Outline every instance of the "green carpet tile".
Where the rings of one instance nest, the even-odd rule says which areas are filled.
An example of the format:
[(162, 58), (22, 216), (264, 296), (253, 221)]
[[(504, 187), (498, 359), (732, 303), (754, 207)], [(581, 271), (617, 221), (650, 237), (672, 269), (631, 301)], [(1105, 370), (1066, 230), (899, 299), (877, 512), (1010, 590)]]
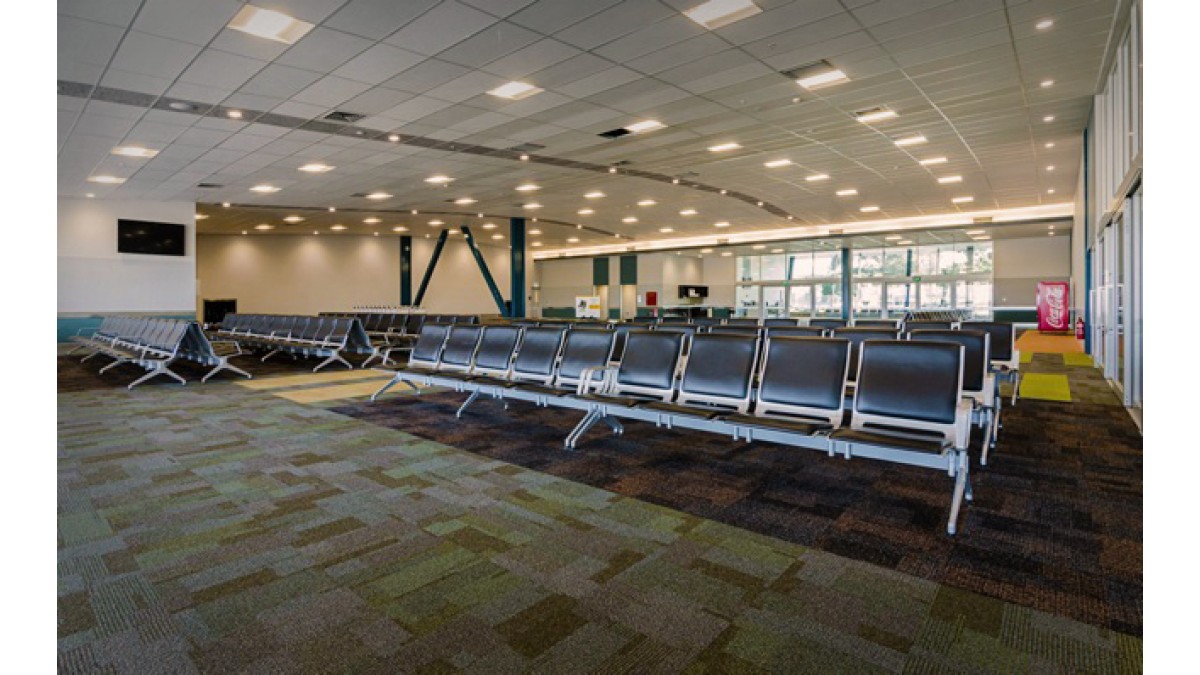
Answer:
[(1141, 670), (1140, 638), (786, 541), (486, 457), (312, 406), (221, 382), (201, 386), (89, 389), (58, 396), (58, 655), (60, 672), (469, 673), (1136, 672)]

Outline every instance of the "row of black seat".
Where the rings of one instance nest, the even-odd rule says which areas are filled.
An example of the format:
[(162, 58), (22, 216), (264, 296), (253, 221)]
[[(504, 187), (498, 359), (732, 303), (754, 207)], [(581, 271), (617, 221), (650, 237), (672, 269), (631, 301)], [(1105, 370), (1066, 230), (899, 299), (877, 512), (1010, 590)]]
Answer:
[(358, 318), (322, 316), (239, 314), (226, 314), (218, 333), (246, 347), (266, 351), (263, 361), (280, 352), (295, 357), (325, 357), (314, 369), (313, 373), (334, 362), (339, 362), (352, 369), (352, 364), (344, 358), (343, 353), (373, 355), (377, 353)]
[(124, 362), (141, 367), (148, 372), (127, 386), (130, 389), (158, 375), (166, 375), (186, 385), (186, 379), (168, 367), (178, 359), (189, 360), (204, 366), (214, 367), (200, 380), (204, 382), (221, 370), (229, 370), (249, 378), (250, 374), (230, 363), (230, 358), (243, 354), (238, 345), (225, 341), (211, 341), (196, 321), (114, 316), (104, 318), (100, 326), (89, 335), (78, 334), (71, 339), (77, 345), (69, 354), (83, 349), (89, 351), (81, 363), (101, 354), (114, 360), (99, 371), (103, 373)]
[(478, 315), (458, 315), (386, 312), (324, 312), (319, 315), (346, 318), (357, 318), (362, 324), (367, 333), (372, 336), (398, 333), (412, 335), (418, 334), (422, 325), (426, 322), (452, 324), (477, 324), (481, 322)]
[[(600, 422), (623, 434), (622, 418), (640, 420), (671, 428), (680, 427), (821, 450), (832, 456), (875, 458), (945, 471), (955, 479), (947, 531), (953, 535), (962, 498), (970, 498), (967, 455), (972, 417), (977, 412), (964, 389), (965, 346), (918, 334), (908, 339), (864, 339), (857, 347), (846, 337), (804, 337), (695, 333), (666, 330), (633, 330), (626, 333), (623, 355), (615, 357), (617, 331), (505, 326), (425, 326), (411, 353), (409, 362), (371, 400), (400, 381), (417, 390), (426, 386), (442, 386), (469, 393), (458, 414), (481, 397), (521, 401), (579, 411), (584, 415), (563, 443), (571, 450), (588, 430)], [(844, 427), (848, 381), (857, 382), (850, 400), (850, 425)], [(692, 357), (683, 359), (688, 341)]]

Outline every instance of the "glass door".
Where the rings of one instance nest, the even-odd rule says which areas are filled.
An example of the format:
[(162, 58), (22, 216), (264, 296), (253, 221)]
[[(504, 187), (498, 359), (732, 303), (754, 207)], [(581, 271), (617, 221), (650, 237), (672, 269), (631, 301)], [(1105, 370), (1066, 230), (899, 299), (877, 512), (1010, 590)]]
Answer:
[(762, 286), (762, 302), (763, 318), (785, 318), (788, 316), (787, 293), (787, 289), (783, 286)]
[(757, 286), (738, 286), (736, 294), (737, 303), (735, 311), (737, 317), (748, 318), (756, 318), (760, 316), (760, 305), (759, 296), (760, 288)]
[(813, 313), (813, 289), (811, 285), (791, 285), (788, 290), (788, 316), (791, 318), (810, 318)]
[(876, 282), (858, 282), (853, 285), (852, 296), (852, 313), (855, 318), (882, 318), (884, 302), (884, 284)]
[(904, 282), (889, 282), (885, 286), (886, 314), (888, 318), (896, 319), (905, 317), (908, 311), (915, 307), (916, 303), (915, 287), (912, 283)]

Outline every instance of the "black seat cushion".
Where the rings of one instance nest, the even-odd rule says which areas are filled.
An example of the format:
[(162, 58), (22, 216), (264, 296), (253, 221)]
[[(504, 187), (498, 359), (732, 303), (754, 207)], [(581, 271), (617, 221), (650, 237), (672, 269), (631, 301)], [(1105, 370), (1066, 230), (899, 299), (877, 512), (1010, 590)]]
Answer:
[(932, 454), (941, 454), (950, 446), (950, 442), (939, 438), (921, 439), (897, 436), (889, 434), (847, 429), (840, 429), (830, 434), (831, 438), (840, 441), (886, 448), (897, 448), (911, 451), (926, 452)]
[(586, 394), (582, 395), (573, 395), (573, 397), (582, 400), (610, 405), (628, 407), (634, 407), (649, 402), (645, 399), (625, 396), (610, 396), (595, 394)]
[(745, 414), (735, 414), (719, 417), (722, 421), (741, 426), (799, 433), (805, 435), (811, 435), (819, 431), (831, 428), (830, 424), (818, 422), (810, 422), (769, 417), (763, 417)]
[(708, 410), (701, 408), (658, 401), (644, 402), (639, 408), (649, 409), (678, 416), (685, 416), (703, 419), (711, 419), (717, 416), (721, 412), (714, 410)]
[(508, 388), (528, 393), (553, 396), (564, 396), (573, 393), (574, 390), (560, 389), (529, 383), (519, 383), (513, 384), (509, 383)]

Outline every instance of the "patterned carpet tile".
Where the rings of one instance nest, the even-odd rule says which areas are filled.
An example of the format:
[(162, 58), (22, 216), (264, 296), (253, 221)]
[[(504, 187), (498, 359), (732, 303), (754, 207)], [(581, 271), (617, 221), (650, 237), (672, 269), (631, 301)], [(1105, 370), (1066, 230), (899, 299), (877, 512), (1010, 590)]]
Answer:
[[(271, 672), (275, 673), (516, 672), (750, 672), (1051, 671), (1119, 673), (1140, 670), (1141, 640), (1129, 635), (709, 519), (699, 514), (627, 496), (234, 385), (62, 393), (59, 398), (59, 670), (63, 672)], [(815, 510), (802, 498), (777, 500), (784, 511)], [(1113, 569), (1121, 569), (1125, 554), (1112, 550)], [(785, 521), (776, 514), (762, 517), (780, 527)], [(724, 489), (743, 489), (730, 475)]]

